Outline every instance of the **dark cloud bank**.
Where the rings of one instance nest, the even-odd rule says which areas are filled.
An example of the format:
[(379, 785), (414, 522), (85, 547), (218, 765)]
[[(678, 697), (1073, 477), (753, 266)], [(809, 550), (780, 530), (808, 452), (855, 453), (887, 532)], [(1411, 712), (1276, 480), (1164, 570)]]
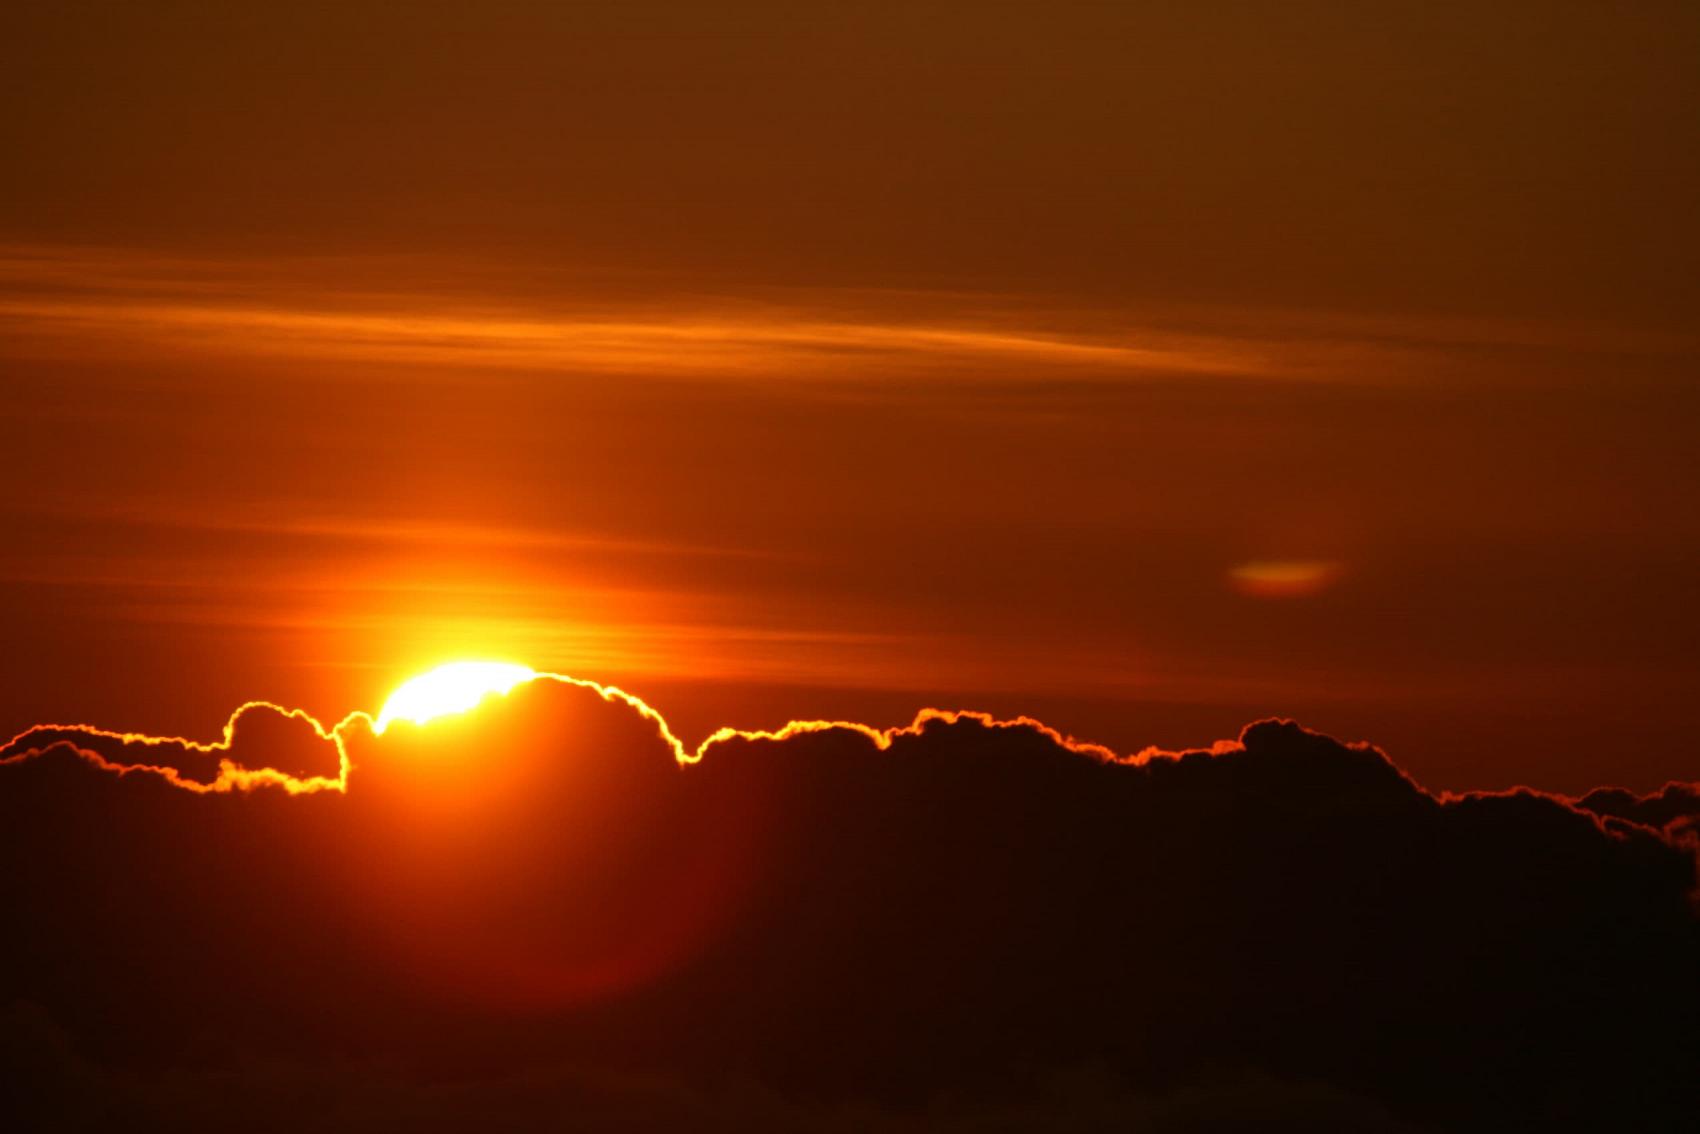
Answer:
[[(349, 793), (193, 795), (146, 774), (110, 775), (62, 748), (0, 769), (0, 833), (6, 852), (0, 1038), (4, 1109), (54, 1129), (1352, 1129), (1678, 1129), (1700, 1107), (1700, 935), (1694, 915), (1696, 791), (1676, 785), (1651, 798), (1602, 789), (1573, 804), (1530, 792), (1436, 800), (1383, 757), (1277, 721), (1250, 726), (1237, 747), (1110, 766), (1065, 750), (1034, 730), (936, 722), (884, 751), (849, 730), (716, 745), (699, 766), (679, 768), (646, 721), (584, 689), (537, 683), (469, 717), (352, 736)], [(290, 721), (254, 718), (237, 732), (287, 754)]]

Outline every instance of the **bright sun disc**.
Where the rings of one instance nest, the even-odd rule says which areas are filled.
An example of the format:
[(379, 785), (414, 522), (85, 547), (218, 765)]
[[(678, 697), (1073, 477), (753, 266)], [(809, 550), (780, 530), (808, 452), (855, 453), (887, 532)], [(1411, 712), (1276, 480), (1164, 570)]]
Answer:
[(374, 731), (381, 733), (395, 720), (406, 720), (420, 725), (440, 716), (464, 712), (474, 708), (488, 696), (507, 693), (515, 686), (538, 676), (533, 670), (518, 664), (494, 662), (454, 662), (440, 666), (405, 682), (385, 702), (374, 724)]

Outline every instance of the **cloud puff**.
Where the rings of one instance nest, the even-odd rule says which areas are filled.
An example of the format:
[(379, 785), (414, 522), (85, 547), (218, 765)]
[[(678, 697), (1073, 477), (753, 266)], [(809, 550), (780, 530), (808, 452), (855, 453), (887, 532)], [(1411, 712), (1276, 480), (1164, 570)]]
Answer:
[[(510, 1127), (547, 1124), (584, 1081), (610, 1085), (638, 1115), (664, 1090), (667, 1114), (750, 1090), (772, 1101), (768, 1125), (796, 1128), (837, 1113), (906, 1122), (995, 1115), (1036, 1127), (1089, 1118), (1196, 1129), (1162, 1108), (1215, 1098), (1224, 1121), (1303, 1108), (1347, 1128), (1350, 1114), (1453, 1127), (1657, 1126), (1694, 1105), (1700, 989), (1694, 857), (1673, 832), (1695, 815), (1692, 787), (1643, 799), (1605, 792), (1572, 803), (1531, 791), (1440, 798), (1425, 791), (1378, 752), (1269, 720), (1212, 749), (1117, 759), (1031, 724), (938, 713), (891, 732), (831, 725), (717, 737), (685, 763), (659, 720), (596, 687), (540, 680), (467, 716), (375, 734), (357, 717), (332, 731), (349, 764), (345, 791), (179, 791), (165, 775), (108, 775), (64, 741), (0, 771), (0, 830), (8, 860), (0, 892), (17, 928), (0, 945), (5, 997), (62, 1036), (59, 1075), (123, 1083), (238, 1081), (256, 1067), (287, 1067), (328, 1110), (384, 1105), (397, 1115), (451, 1081), (478, 1084), (457, 1101)], [(118, 1112), (157, 1113), (161, 1094), (121, 1088), (107, 1093)], [(1074, 1095), (1056, 1111), (1057, 1083), (1097, 1082), (1098, 1112)], [(252, 709), (240, 716), (222, 760), (241, 753)]]

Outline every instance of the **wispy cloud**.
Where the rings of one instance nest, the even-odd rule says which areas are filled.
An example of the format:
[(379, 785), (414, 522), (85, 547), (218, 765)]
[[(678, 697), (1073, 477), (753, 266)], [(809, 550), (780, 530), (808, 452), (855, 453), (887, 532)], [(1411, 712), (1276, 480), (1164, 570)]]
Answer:
[(1554, 346), (1549, 329), (1375, 322), (1295, 313), (1070, 310), (1013, 296), (837, 291), (734, 297), (672, 294), (663, 284), (635, 299), (628, 281), (614, 288), (592, 282), (492, 277), (475, 269), (391, 259), (185, 260), (117, 252), (0, 248), (0, 329), (15, 341), (51, 352), (98, 353), (102, 347), (142, 343), (161, 350), (493, 370), (772, 380), (873, 379), (939, 374), (1005, 381), (1050, 378), (1125, 380), (1170, 376), (1307, 381), (1389, 381), (1432, 372), (1432, 353), (1465, 345)]

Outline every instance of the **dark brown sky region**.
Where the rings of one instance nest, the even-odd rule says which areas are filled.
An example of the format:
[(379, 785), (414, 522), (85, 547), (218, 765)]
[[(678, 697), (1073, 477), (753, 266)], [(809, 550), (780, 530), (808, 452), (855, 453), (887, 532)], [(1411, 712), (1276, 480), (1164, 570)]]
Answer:
[[(0, 417), (7, 439), (0, 522), (0, 806), (4, 909), (0, 1107), (45, 1114), (40, 1129), (1662, 1129), (1700, 1103), (1694, 707), (1700, 700), (1700, 6), (1684, 2), (567, 3), (62, 1), (0, 8)], [(378, 709), (411, 676), (457, 660), (514, 662), (548, 675), (466, 715), (384, 729)]]

